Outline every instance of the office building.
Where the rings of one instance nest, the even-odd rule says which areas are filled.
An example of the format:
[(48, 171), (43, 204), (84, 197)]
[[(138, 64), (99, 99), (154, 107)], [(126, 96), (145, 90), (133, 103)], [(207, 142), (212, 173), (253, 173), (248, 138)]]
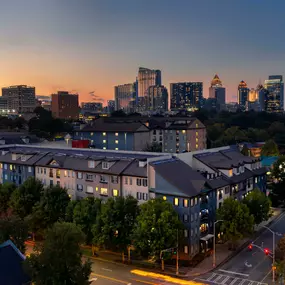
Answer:
[(147, 106), (146, 111), (154, 111), (159, 113), (164, 112), (168, 110), (168, 93), (167, 88), (161, 85), (158, 85), (154, 86), (150, 86), (147, 93)]
[(11, 145), (6, 147), (0, 146), (0, 183), (11, 182), (21, 185), (29, 177), (34, 177), (41, 181), (45, 187), (59, 185), (67, 190), (72, 199), (80, 199), (90, 197), (100, 198), (105, 200), (111, 197), (126, 196), (130, 195), (136, 198), (140, 204), (154, 198), (161, 198), (170, 202), (177, 213), (184, 227), (183, 236), (179, 243), (179, 258), (187, 261), (200, 252), (204, 253), (213, 248), (213, 228), (216, 216), (216, 211), (227, 197), (232, 197), (240, 200), (256, 187), (266, 193), (266, 169), (261, 166), (260, 158), (253, 158), (244, 156), (236, 149), (228, 147), (195, 152), (177, 154), (175, 158), (172, 154), (135, 152), (72, 149)]
[(136, 83), (130, 83), (128, 84), (121, 85), (115, 86), (114, 92), (115, 90), (115, 109), (118, 110), (122, 110), (127, 113), (133, 113), (136, 106), (137, 96), (137, 90)]
[(152, 70), (147, 68), (139, 67), (137, 82), (138, 82), (138, 97), (143, 97), (147, 96), (147, 93), (150, 86), (162, 85), (161, 76), (161, 71), (159, 70)]
[(36, 101), (37, 99), (38, 106), (40, 106), (46, 110), (49, 111), (51, 111), (51, 96), (40, 95), (36, 95)]
[(268, 107), (268, 93), (267, 89), (266, 89), (260, 84), (259, 84), (256, 89), (258, 96), (258, 100), (260, 108), (260, 111), (267, 111)]
[(171, 97), (170, 107), (172, 111), (180, 110), (184, 110), (191, 111), (199, 109), (201, 107), (203, 96), (203, 83), (201, 82), (181, 82), (179, 83), (171, 83), (170, 86), (170, 99)]
[(115, 111), (115, 100), (107, 100), (107, 112), (110, 114)]
[(226, 89), (222, 86), (222, 82), (217, 74), (216, 74), (211, 82), (211, 85), (209, 89), (209, 99), (215, 99), (213, 100), (216, 104), (216, 110), (221, 110), (225, 108), (226, 96)]
[(5, 98), (1, 96), (0, 99), (0, 115), (4, 113), (6, 114), (8, 109), (8, 98)]
[(79, 115), (79, 109), (78, 94), (69, 94), (69, 92), (65, 91), (58, 91), (58, 93), (56, 94), (52, 94), (52, 113), (54, 117), (64, 119), (78, 119)]
[(280, 75), (272, 75), (274, 76), (269, 76), (269, 80), (265, 80), (264, 87), (268, 92), (267, 94), (266, 111), (272, 113), (276, 113), (283, 112), (284, 110), (284, 88), (283, 77)]
[(247, 86), (246, 82), (242, 80), (238, 86), (238, 101), (239, 107), (242, 111), (246, 111), (247, 107), (248, 100), (249, 94), (249, 88)]
[(15, 110), (15, 112), (19, 114), (30, 113), (34, 112), (34, 110), (36, 106), (35, 87), (33, 87), (25, 85), (18, 85), (14, 86), (11, 86), (2, 88), (2, 98), (8, 99), (7, 100), (7, 106), (9, 110)]
[(81, 105), (81, 111), (86, 112), (94, 113), (95, 112), (102, 112), (103, 110), (103, 103), (101, 102), (82, 102)]

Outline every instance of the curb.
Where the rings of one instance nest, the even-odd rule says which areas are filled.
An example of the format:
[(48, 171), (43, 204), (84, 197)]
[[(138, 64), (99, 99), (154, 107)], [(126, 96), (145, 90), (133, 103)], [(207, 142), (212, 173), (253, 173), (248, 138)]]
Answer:
[[(191, 278), (192, 277), (198, 277), (205, 274), (210, 273), (220, 268), (229, 261), (237, 255), (249, 245), (252, 241), (253, 240), (257, 239), (261, 234), (267, 230), (266, 228), (262, 228), (257, 231), (254, 234), (251, 239), (250, 239), (242, 244), (232, 253), (226, 258), (222, 261), (214, 268), (207, 270), (204, 272), (200, 273), (188, 274), (187, 276)], [(282, 211), (279, 215), (270, 221), (266, 226), (269, 227), (273, 224), (278, 221), (285, 212)]]

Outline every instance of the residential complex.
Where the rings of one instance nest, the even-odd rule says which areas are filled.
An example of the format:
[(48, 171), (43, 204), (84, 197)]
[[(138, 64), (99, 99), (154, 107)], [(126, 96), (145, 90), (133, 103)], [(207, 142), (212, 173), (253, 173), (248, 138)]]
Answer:
[(132, 117), (130, 118), (101, 118), (96, 120), (82, 129), (74, 132), (73, 139), (78, 140), (89, 140), (91, 146), (102, 149), (117, 150), (133, 150), (140, 151), (146, 149), (147, 146), (157, 142), (160, 145), (163, 152), (176, 153), (188, 151), (201, 150), (206, 148), (206, 128), (198, 119), (187, 117)]
[(190, 259), (199, 252), (204, 252), (212, 248), (213, 240), (213, 228), (216, 210), (221, 206), (225, 198), (232, 196), (236, 199), (241, 199), (246, 196), (248, 192), (257, 187), (262, 191), (266, 191), (266, 170), (261, 167), (260, 159), (243, 156), (237, 149), (228, 147), (174, 155), (163, 153), (157, 153), (93, 150), (37, 147), (33, 146), (12, 145), (0, 147), (0, 183), (12, 182), (18, 185), (22, 184), (28, 177), (36, 177), (46, 186), (59, 185), (66, 188), (72, 199), (80, 199), (88, 197), (96, 197), (104, 199), (111, 197), (126, 196), (131, 195), (139, 200), (140, 204), (156, 197), (160, 197), (170, 202), (178, 214), (184, 226), (183, 239), (179, 245), (180, 259)]
[(16, 86), (11, 86), (2, 88), (2, 98), (7, 101), (7, 107), (11, 112), (21, 114), (34, 112), (34, 110), (36, 106), (35, 87), (33, 87), (25, 85), (14, 85)]
[(51, 95), (52, 99), (52, 105), (51, 103), (52, 109), (52, 113), (54, 117), (64, 119), (78, 119), (79, 115), (79, 109), (78, 94), (70, 94), (69, 92), (65, 91), (58, 91), (57, 95), (56, 93)]
[(171, 83), (170, 86), (170, 106), (171, 110), (175, 111), (180, 110), (184, 110), (191, 111), (199, 109), (201, 106), (202, 101), (203, 97), (203, 83), (201, 82), (181, 82), (179, 83)]

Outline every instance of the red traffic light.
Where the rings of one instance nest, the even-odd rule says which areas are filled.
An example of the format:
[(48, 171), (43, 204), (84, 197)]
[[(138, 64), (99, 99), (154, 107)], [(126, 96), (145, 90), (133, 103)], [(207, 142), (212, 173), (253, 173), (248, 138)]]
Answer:
[(249, 250), (252, 250), (253, 247), (251, 243), (248, 247)]
[(267, 256), (269, 254), (269, 250), (270, 249), (266, 248), (265, 247), (264, 252)]

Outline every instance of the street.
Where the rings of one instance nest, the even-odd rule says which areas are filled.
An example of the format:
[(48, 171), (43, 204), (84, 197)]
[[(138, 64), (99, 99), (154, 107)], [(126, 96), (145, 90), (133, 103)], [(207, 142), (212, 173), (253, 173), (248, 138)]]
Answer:
[[(263, 249), (268, 249), (272, 253), (273, 241), (273, 235), (268, 229), (252, 242), (254, 243), (252, 244), (262, 248), (253, 247), (251, 251), (247, 248), (246, 248), (228, 262), (213, 272), (206, 274), (195, 279), (195, 280), (204, 282), (208, 284), (235, 285), (261, 285), (272, 284), (272, 274), (271, 270), (272, 264), (272, 258), (264, 253)], [(275, 245), (285, 232), (285, 214), (283, 214), (277, 218), (269, 228), (275, 232), (276, 232), (275, 239)]]

